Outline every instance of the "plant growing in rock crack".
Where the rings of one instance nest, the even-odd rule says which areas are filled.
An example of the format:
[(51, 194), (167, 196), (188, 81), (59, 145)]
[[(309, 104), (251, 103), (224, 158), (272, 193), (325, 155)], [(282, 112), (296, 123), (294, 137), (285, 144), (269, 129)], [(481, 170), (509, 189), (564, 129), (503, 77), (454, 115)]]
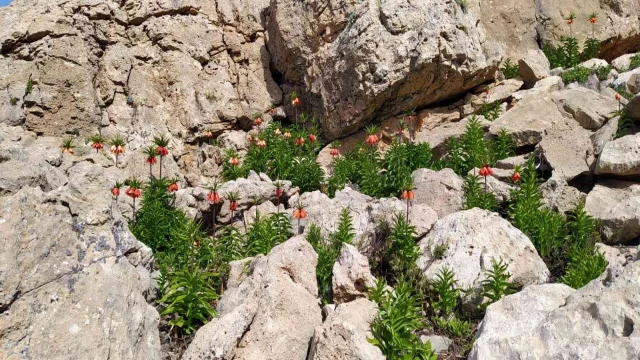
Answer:
[(155, 146), (149, 146), (143, 149), (143, 151), (146, 157), (145, 162), (145, 163), (149, 165), (149, 178), (153, 177), (152, 170), (153, 165), (157, 163), (156, 157), (158, 154)]
[(230, 192), (226, 194), (226, 199), (229, 203), (229, 209), (231, 213), (231, 216), (232, 220), (235, 216), (235, 213), (238, 209), (238, 203), (239, 197), (238, 192)]
[(222, 168), (222, 177), (227, 181), (235, 180), (246, 175), (245, 169), (240, 166), (240, 162), (238, 153), (234, 150), (230, 149), (226, 149), (225, 151), (223, 164)]
[(511, 275), (507, 270), (508, 264), (501, 259), (497, 260), (493, 259), (491, 261), (491, 270), (485, 270), (485, 274), (486, 278), (481, 282), (482, 286), (482, 297), (488, 299), (488, 301), (482, 303), (480, 307), (485, 308), (490, 304), (495, 302), (507, 295), (515, 293), (516, 289), (514, 285), (509, 282)]
[(132, 218), (135, 225), (136, 219), (136, 199), (141, 196), (141, 192), (142, 184), (137, 178), (133, 177), (134, 178), (128, 179), (124, 184), (129, 187), (127, 189), (124, 193), (132, 199)]
[(432, 289), (435, 294), (435, 301), (433, 298), (431, 304), (436, 316), (447, 318), (453, 315), (454, 311), (457, 306), (457, 302), (461, 291), (456, 287), (457, 281), (453, 272), (448, 267), (444, 266), (439, 271), (432, 283)]
[(510, 59), (508, 59), (504, 61), (503, 66), (503, 72), (505, 79), (511, 79), (516, 78), (519, 74), (519, 70), (518, 65), (513, 63)]
[(600, 66), (596, 68), (594, 72), (600, 81), (604, 81), (608, 78), (610, 73), (611, 73), (612, 68), (611, 64), (606, 66)]
[(419, 250), (416, 244), (416, 240), (417, 236), (415, 227), (408, 222), (402, 214), (396, 214), (389, 238), (388, 256), (391, 267), (396, 274), (401, 274), (406, 273), (409, 269), (413, 267), (419, 255)]
[(496, 211), (498, 207), (498, 203), (496, 198), (492, 193), (485, 190), (480, 183), (480, 179), (477, 175), (469, 174), (466, 178), (463, 186), (464, 196), (464, 208), (467, 209), (478, 208), (490, 211)]
[(497, 119), (500, 115), (502, 111), (501, 107), (501, 103), (499, 101), (489, 102), (485, 101), (480, 108), (479, 113), (484, 116), (487, 121), (493, 121)]
[(115, 166), (118, 167), (118, 165), (119, 155), (124, 153), (125, 151), (125, 141), (118, 135), (109, 142), (110, 146), (110, 150), (115, 156)]
[(96, 154), (97, 153), (104, 148), (104, 144), (106, 143), (106, 139), (99, 133), (98, 133), (89, 137), (89, 141), (91, 142), (91, 147), (96, 150)]
[(418, 299), (413, 293), (412, 288), (406, 280), (400, 279), (393, 290), (387, 288), (383, 280), (378, 280), (376, 287), (370, 290), (370, 298), (378, 304), (379, 308), (378, 315), (371, 325), (371, 331), (373, 335), (368, 341), (379, 348), (387, 359), (408, 359), (437, 360), (437, 355), (432, 351), (430, 342), (422, 343), (415, 333), (419, 329), (424, 328), (424, 321), (421, 314), (421, 307)]
[(508, 158), (516, 155), (514, 142), (511, 136), (507, 133), (505, 129), (501, 129), (492, 144), (493, 156), (495, 160)]
[(630, 60), (630, 65), (628, 71), (633, 70), (639, 67), (640, 67), (640, 52), (637, 52)]
[(32, 79), (32, 75), (30, 74), (25, 87), (24, 97), (25, 97), (32, 93), (34, 84)]
[(196, 326), (200, 324), (206, 324), (209, 317), (215, 316), (216, 312), (211, 303), (217, 299), (218, 297), (209, 280), (217, 275), (203, 272), (196, 268), (191, 269), (185, 268), (171, 273), (169, 279), (168, 289), (165, 294), (158, 302), (167, 306), (162, 310), (161, 315), (171, 317), (170, 324), (179, 328), (186, 334), (191, 334), (196, 331)]
[(167, 156), (168, 156), (169, 153), (167, 148), (169, 144), (169, 139), (163, 135), (163, 136), (158, 137), (154, 137), (153, 141), (156, 147), (156, 152), (159, 157), (159, 178), (162, 179), (162, 166), (163, 158)]
[(61, 152), (64, 153), (66, 152), (67, 153), (71, 155), (75, 154), (74, 153), (74, 149), (75, 147), (73, 138), (65, 138), (62, 143), (61, 148)]
[(583, 83), (587, 82), (588, 79), (591, 74), (591, 70), (586, 68), (582, 66), (576, 66), (568, 70), (567, 70), (560, 75), (564, 83), (568, 84), (574, 82)]
[(296, 229), (298, 234), (302, 234), (301, 225), (300, 226), (301, 219), (307, 218), (307, 213), (305, 209), (305, 204), (303, 204), (298, 198), (298, 200), (293, 211), (292, 215), (297, 221), (297, 227)]

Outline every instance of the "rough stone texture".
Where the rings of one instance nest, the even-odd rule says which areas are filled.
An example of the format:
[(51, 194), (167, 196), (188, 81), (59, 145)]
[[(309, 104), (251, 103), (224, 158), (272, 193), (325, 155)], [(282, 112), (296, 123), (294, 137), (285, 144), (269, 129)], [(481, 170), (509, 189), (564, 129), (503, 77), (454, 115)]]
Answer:
[(267, 256), (260, 255), (250, 261), (248, 276), (240, 282), (236, 280), (232, 283), (237, 286), (228, 288), (218, 304), (219, 316), (198, 330), (192, 342), (183, 356), (184, 360), (211, 359), (263, 359), (267, 360), (296, 359), (305, 359), (315, 327), (322, 323), (320, 309), (318, 305), (315, 271), (317, 257), (310, 244), (301, 236), (297, 236), (273, 248)]
[(595, 172), (599, 175), (610, 174), (621, 176), (640, 175), (640, 134), (624, 136), (618, 139), (607, 142), (604, 146), (596, 164)]
[[(0, 198), (0, 245), (3, 250), (0, 254), (0, 308), (4, 314), (0, 318), (0, 357), (4, 359), (25, 359), (25, 354), (34, 359), (98, 358), (127, 359), (160, 359), (159, 318), (157, 311), (146, 302), (144, 295), (150, 283), (148, 267), (152, 266), (150, 250), (135, 239), (117, 210), (112, 218), (100, 225), (87, 223), (85, 216), (73, 217), (71, 207), (88, 200), (79, 194), (68, 198), (68, 204), (36, 188), (26, 187), (13, 195)], [(72, 189), (65, 189), (65, 194), (71, 194)]]
[(575, 188), (568, 185), (566, 181), (553, 177), (552, 177), (539, 187), (542, 197), (543, 204), (548, 208), (559, 213), (564, 214), (569, 211), (574, 209), (579, 202), (586, 199), (586, 195)]
[(415, 197), (413, 201), (414, 204), (425, 204), (429, 206), (441, 217), (453, 213), (462, 209), (464, 198), (464, 193), (463, 189), (464, 181), (450, 169), (446, 168), (437, 172), (429, 169), (419, 169), (413, 172), (412, 177), (415, 189)]
[(585, 88), (577, 88), (575, 89), (565, 90), (557, 92), (552, 95), (555, 102), (567, 112), (571, 114), (574, 118), (583, 128), (593, 130), (599, 129), (608, 120), (612, 117), (612, 113), (618, 109), (618, 102), (612, 97), (607, 97)]
[[(446, 141), (450, 138), (459, 138), (465, 131), (471, 117), (466, 117), (463, 119), (458, 121), (448, 122), (436, 127), (422, 131), (418, 131), (415, 135), (415, 142), (424, 142), (429, 143), (436, 157), (440, 157), (444, 155), (446, 151)], [(485, 130), (489, 128), (492, 123), (487, 120), (482, 116), (478, 116), (479, 123), (483, 128)]]
[(544, 134), (551, 132), (557, 133), (566, 130), (570, 129), (570, 124), (574, 121), (571, 115), (560, 111), (556, 105), (550, 97), (544, 94), (538, 94), (533, 96), (529, 96), (519, 102), (510, 110), (503, 114), (497, 119), (493, 123), (489, 129), (491, 134), (496, 135), (503, 129), (512, 136), (516, 146), (533, 145), (539, 143), (542, 139)]
[(440, 353), (448, 350), (453, 343), (453, 341), (447, 337), (443, 336), (435, 335), (431, 335), (427, 336), (423, 335), (419, 338), (423, 343), (430, 342), (432, 350), (436, 353)]
[(508, 158), (496, 161), (496, 163), (495, 167), (499, 169), (510, 170), (515, 169), (517, 165), (518, 166), (522, 167), (526, 165), (528, 157), (528, 155), (520, 155), (518, 156), (510, 157)]
[(416, 228), (416, 233), (418, 238), (421, 238), (429, 232), (439, 217), (437, 212), (432, 208), (426, 204), (410, 204), (409, 222)]
[[(365, 252), (375, 232), (377, 225), (385, 221), (392, 224), (397, 214), (404, 214), (406, 210), (404, 201), (394, 198), (388, 198), (376, 199), (360, 193), (346, 186), (345, 190), (337, 191), (333, 200), (319, 191), (304, 193), (300, 196), (295, 196), (290, 199), (290, 203), (295, 204), (299, 200), (306, 205), (307, 217), (299, 222), (306, 233), (311, 223), (320, 227), (323, 236), (327, 236), (336, 231), (342, 209), (348, 208), (351, 218), (356, 238), (353, 244), (359, 249)], [(290, 218), (294, 228), (294, 234), (298, 223), (291, 214)]]
[(333, 300), (335, 304), (339, 304), (349, 302), (359, 298), (366, 298), (368, 293), (368, 289), (375, 286), (376, 279), (371, 273), (367, 257), (359, 253), (357, 249), (352, 245), (348, 244), (343, 244), (336, 262), (333, 267), (332, 287), (333, 289)]
[[(508, 264), (508, 270), (512, 275), (511, 279), (513, 283), (522, 286), (544, 283), (549, 279), (549, 272), (531, 242), (523, 233), (497, 214), (475, 208), (452, 214), (438, 220), (429, 234), (419, 242), (420, 250), (420, 256), (417, 263), (428, 279), (434, 278), (443, 267), (447, 267), (455, 273), (458, 284), (461, 288), (472, 288), (476, 294), (471, 294), (465, 299), (466, 303), (479, 303), (482, 299), (476, 295), (481, 282), (485, 276), (484, 271), (491, 268), (491, 259), (497, 260), (501, 259)], [(444, 245), (446, 250), (442, 258), (436, 258), (434, 254), (435, 246)]]
[(640, 323), (640, 315), (637, 310), (640, 299), (640, 261), (636, 261), (631, 264), (616, 278), (612, 277), (605, 280), (595, 280), (577, 291), (558, 284), (530, 287), (517, 294), (511, 295), (488, 307), (486, 315), (478, 331), (477, 339), (468, 359), (502, 358), (507, 359), (529, 358), (548, 359), (564, 358), (594, 359), (634, 359), (640, 357), (640, 343), (636, 324)]
[(622, 55), (614, 59), (611, 63), (611, 64), (615, 70), (619, 71), (623, 71), (624, 70), (629, 69), (632, 57), (635, 56), (635, 53), (630, 53), (628, 54)]
[(524, 0), (495, 0), (491, 2), (469, 2), (471, 11), (476, 13), (487, 30), (487, 37), (499, 42), (505, 49), (506, 56), (515, 61), (525, 56), (529, 49), (539, 49), (539, 44), (549, 41), (555, 44), (559, 43), (560, 36), (570, 36), (570, 30), (565, 20), (572, 11), (578, 16), (571, 30), (581, 45), (587, 38), (592, 36), (592, 26), (587, 19), (592, 12), (599, 13), (598, 22), (595, 28), (596, 38), (602, 41), (601, 54), (608, 62), (621, 55), (640, 50), (640, 27), (638, 20), (640, 5), (634, 0), (614, 0), (610, 1), (588, 0), (578, 0), (535, 2)]
[(545, 135), (540, 143), (536, 146), (536, 152), (542, 154), (546, 162), (551, 165), (553, 172), (553, 177), (562, 180), (569, 181), (579, 176), (589, 174), (595, 159), (593, 153), (593, 147), (590, 136), (591, 132), (579, 127), (563, 131), (555, 131)]
[(632, 119), (637, 122), (639, 122), (640, 120), (640, 93), (633, 98), (629, 102), (626, 107), (626, 114)]
[(331, 311), (322, 325), (316, 328), (307, 360), (384, 360), (385, 358), (380, 349), (368, 342), (366, 338), (371, 338), (370, 324), (377, 315), (378, 311), (375, 303), (365, 299), (358, 299), (351, 302), (336, 306), (335, 310)]
[(604, 179), (599, 181), (588, 195), (586, 200), (585, 207), (586, 211), (592, 216), (602, 222), (602, 234), (608, 243), (623, 243), (631, 241), (640, 235), (640, 185), (636, 183), (610, 179)]
[(485, 103), (501, 102), (508, 99), (523, 86), (523, 81), (514, 78), (500, 81), (485, 89), (478, 94), (468, 94), (465, 98), (465, 104), (471, 104), (476, 109), (480, 108)]
[(536, 82), (535, 86), (533, 88), (525, 90), (519, 90), (513, 94), (513, 100), (519, 101), (527, 97), (534, 95), (543, 94), (547, 94), (552, 92), (561, 90), (565, 87), (561, 77), (557, 76), (550, 76)]
[(599, 129), (591, 135), (592, 144), (593, 144), (594, 155), (597, 156), (601, 154), (603, 149), (606, 144), (614, 139), (617, 132), (619, 117), (614, 117), (608, 121)]
[(636, 69), (622, 73), (620, 73), (612, 83), (612, 86), (615, 88), (621, 87), (626, 90), (630, 92), (631, 92), (630, 86), (629, 85), (631, 81), (632, 77), (634, 77), (634, 75), (640, 74), (640, 68), (636, 68)]
[(623, 273), (626, 266), (636, 260), (638, 260), (638, 247), (615, 247), (606, 245), (602, 243), (596, 243), (595, 246), (597, 251), (603, 255), (608, 263), (607, 269), (600, 275), (598, 279), (606, 281), (607, 278), (617, 278)]
[(549, 62), (544, 54), (541, 50), (535, 49), (537, 50), (529, 50), (525, 56), (518, 61), (519, 73), (524, 81), (525, 85), (529, 88), (533, 87), (537, 81), (541, 80), (549, 76), (550, 67)]
[(443, 101), (472, 88), (493, 77), (502, 56), (502, 50), (492, 42), (486, 41), (483, 27), (472, 12), (465, 12), (454, 2), (443, 0), (416, 3), (403, 0), (380, 2), (361, 2), (348, 7), (338, 1), (330, 1), (322, 6), (305, 6), (294, 0), (272, 1), (267, 24), (269, 39), (268, 46), (274, 64), (287, 82), (293, 84), (305, 84), (304, 88), (292, 87), (300, 93), (305, 91), (309, 103), (302, 105), (303, 109), (323, 119), (323, 128), (329, 137), (343, 136), (356, 131), (365, 121), (374, 117), (384, 118), (413, 108)]

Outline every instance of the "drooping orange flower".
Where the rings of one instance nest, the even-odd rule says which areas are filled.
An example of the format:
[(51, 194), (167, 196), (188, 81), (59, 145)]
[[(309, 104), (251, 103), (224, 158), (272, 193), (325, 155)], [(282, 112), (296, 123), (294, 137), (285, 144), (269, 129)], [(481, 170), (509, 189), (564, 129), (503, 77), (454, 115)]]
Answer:
[(237, 157), (233, 157), (229, 159), (229, 164), (234, 167), (239, 165), (239, 159)]
[(238, 206), (238, 204), (236, 200), (231, 200), (229, 204), (229, 210), (233, 212), (237, 210)]
[(621, 98), (620, 94), (616, 93), (615, 95), (615, 99), (616, 101), (620, 101), (621, 99)]
[(485, 165), (480, 169), (479, 174), (479, 175), (484, 177), (491, 176), (493, 173), (493, 171), (490, 166), (486, 165)]
[(300, 137), (298, 137), (294, 140), (294, 144), (297, 146), (302, 146), (304, 143), (304, 139)]
[(299, 220), (307, 217), (307, 213), (302, 206), (299, 206), (293, 211), (293, 215), (295, 219)]
[(221, 200), (219, 193), (216, 191), (210, 191), (207, 195), (207, 200), (213, 204), (218, 204), (222, 201)]
[(314, 142), (317, 141), (317, 138), (315, 134), (310, 134), (309, 133), (308, 138), (310, 142)]
[(176, 182), (171, 183), (168, 187), (168, 191), (170, 192), (174, 192), (178, 191), (178, 186)]
[(117, 187), (113, 187), (111, 190), (111, 194), (114, 196), (118, 197), (120, 194), (120, 189)]
[(263, 122), (262, 118), (261, 117), (257, 117), (254, 121), (254, 125), (256, 126), (260, 126)]
[(209, 139), (213, 138), (213, 132), (210, 130), (205, 130), (204, 132), (204, 136)]
[(336, 157), (340, 154), (338, 149), (336, 148), (331, 148), (330, 150), (330, 154), (332, 157)]
[(154, 156), (150, 156), (149, 158), (148, 156), (146, 160), (145, 160), (147, 164), (148, 164), (152, 165), (157, 163), (156, 157)]
[(521, 179), (521, 174), (517, 171), (513, 173), (511, 177), (511, 180), (515, 183), (519, 182)]
[(298, 97), (294, 97), (291, 102), (292, 106), (296, 107), (300, 105), (300, 101)]
[(406, 189), (402, 191), (402, 193), (401, 198), (404, 200), (413, 200), (414, 198), (414, 193), (412, 189)]
[(366, 139), (366, 143), (372, 146), (378, 143), (379, 139), (377, 135), (373, 134), (372, 135), (368, 135)]
[(126, 191), (126, 195), (132, 198), (137, 198), (141, 196), (141, 190), (138, 188), (133, 187), (129, 187)]
[(257, 141), (256, 145), (260, 148), (265, 148), (267, 145), (265, 140), (260, 140), (258, 141)]

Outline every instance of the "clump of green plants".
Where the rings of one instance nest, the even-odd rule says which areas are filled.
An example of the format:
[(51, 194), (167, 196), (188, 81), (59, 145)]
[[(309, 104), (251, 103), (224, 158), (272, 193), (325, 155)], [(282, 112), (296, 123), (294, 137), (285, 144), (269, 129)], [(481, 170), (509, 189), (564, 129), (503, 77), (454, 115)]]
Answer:
[(560, 75), (564, 83), (568, 84), (573, 82), (584, 83), (588, 80), (591, 75), (591, 70), (586, 68), (582, 66), (576, 66), (568, 70), (567, 70)]
[(507, 59), (503, 64), (503, 73), (506, 79), (510, 79), (515, 78), (519, 75), (519, 69), (518, 65), (514, 63), (509, 59)]
[(532, 156), (522, 171), (521, 178), (519, 185), (511, 194), (511, 201), (509, 209), (509, 217), (514, 225), (529, 237), (552, 274), (567, 280), (561, 280), (572, 286), (583, 285), (595, 278), (604, 270), (603, 261), (595, 250), (595, 244), (599, 238), (597, 222), (586, 213), (583, 202), (578, 203), (573, 211), (569, 213), (566, 220), (560, 214), (543, 207), (540, 193), (538, 187), (539, 183), (533, 158)]
[(10, 99), (10, 104), (13, 106), (17, 105), (17, 104), (19, 100), (17, 97), (11, 96)]
[(473, 116), (469, 121), (466, 127), (465, 132), (459, 139), (451, 138), (447, 141), (447, 151), (443, 159), (443, 166), (451, 168), (460, 176), (466, 176), (469, 171), (475, 168), (479, 168), (485, 165), (494, 165), (496, 161), (516, 154), (512, 139), (505, 131), (501, 131), (495, 139), (489, 139), (485, 137), (484, 131), (477, 117)]
[(376, 287), (370, 291), (370, 299), (376, 302), (379, 308), (378, 315), (371, 325), (372, 338), (368, 339), (370, 343), (378, 347), (387, 359), (408, 359), (437, 360), (437, 355), (432, 351), (430, 342), (423, 344), (418, 337), (415, 332), (425, 326), (421, 311), (422, 311), (419, 300), (415, 295), (411, 286), (406, 280), (400, 279), (394, 289), (388, 289), (384, 280), (378, 280)]
[(255, 136), (250, 136), (250, 145), (241, 165), (238, 153), (230, 149), (225, 153), (222, 176), (226, 180), (234, 180), (240, 177), (246, 177), (250, 170), (266, 173), (271, 179), (288, 179), (303, 192), (318, 190), (325, 173), (316, 161), (316, 155), (320, 148), (321, 144), (318, 138), (318, 131), (315, 121), (311, 121), (312, 125), (308, 127), (301, 126), (283, 127), (279, 124), (272, 124)]
[(606, 66), (600, 66), (595, 69), (594, 72), (600, 81), (603, 81), (607, 79), (612, 69), (612, 65), (608, 65)]
[(577, 17), (572, 12), (566, 20), (570, 28), (570, 36), (566, 37), (561, 37), (561, 45), (555, 47), (549, 43), (543, 44), (543, 51), (550, 62), (552, 68), (560, 67), (565, 68), (571, 68), (577, 66), (580, 61), (584, 61), (595, 58), (600, 54), (601, 42), (595, 38), (595, 25), (597, 21), (597, 14), (591, 14), (588, 20), (592, 23), (592, 36), (586, 40), (582, 52), (580, 52), (578, 41), (573, 35), (572, 25)]
[(640, 52), (638, 53), (637, 53), (630, 59), (630, 63), (629, 70), (632, 70), (640, 67)]
[(433, 295), (431, 299), (431, 305), (434, 315), (432, 320), (434, 325), (451, 336), (464, 339), (467, 347), (472, 343), (472, 333), (471, 324), (467, 321), (460, 318), (456, 312), (461, 291), (457, 286), (457, 281), (453, 272), (448, 267), (442, 267), (431, 284), (431, 291)]
[(327, 304), (332, 303), (333, 296), (332, 289), (332, 272), (333, 266), (337, 259), (343, 243), (352, 244), (355, 237), (355, 234), (350, 214), (348, 209), (344, 208), (341, 213), (337, 231), (330, 236), (328, 242), (322, 237), (320, 228), (314, 224), (311, 225), (306, 236), (307, 241), (310, 243), (318, 255), (318, 263), (316, 269), (316, 274), (319, 290), (323, 303)]
[(493, 121), (497, 119), (500, 115), (502, 111), (501, 108), (501, 104), (498, 100), (493, 102), (484, 102), (481, 107), (479, 111), (479, 113), (485, 117), (488, 121)]
[(498, 207), (498, 202), (495, 196), (485, 188), (483, 188), (480, 182), (480, 177), (476, 175), (470, 174), (465, 179), (463, 187), (465, 198), (464, 207), (467, 209), (478, 208), (491, 211), (496, 211)]
[(615, 135), (615, 139), (621, 138), (621, 137), (635, 133), (636, 129), (635, 123), (626, 113), (625, 109), (621, 109), (621, 110), (617, 112), (618, 120), (618, 124)]
[(32, 93), (34, 84), (32, 79), (31, 75), (30, 75), (26, 84), (25, 91), (24, 95), (25, 97)]
[(486, 308), (486, 306), (499, 300), (505, 296), (515, 293), (516, 289), (514, 285), (509, 282), (511, 275), (507, 270), (508, 265), (501, 259), (497, 260), (493, 259), (491, 261), (492, 269), (485, 271), (486, 278), (482, 282), (482, 297), (488, 300), (481, 304), (481, 307)]
[(334, 196), (336, 191), (342, 189), (348, 183), (357, 184), (362, 193), (375, 197), (400, 196), (405, 185), (410, 182), (412, 172), (420, 168), (435, 168), (436, 164), (430, 146), (426, 143), (420, 143), (402, 142), (395, 140), (383, 157), (369, 145), (362, 143), (358, 144), (352, 151), (335, 160), (333, 175), (328, 181), (328, 190), (329, 196)]

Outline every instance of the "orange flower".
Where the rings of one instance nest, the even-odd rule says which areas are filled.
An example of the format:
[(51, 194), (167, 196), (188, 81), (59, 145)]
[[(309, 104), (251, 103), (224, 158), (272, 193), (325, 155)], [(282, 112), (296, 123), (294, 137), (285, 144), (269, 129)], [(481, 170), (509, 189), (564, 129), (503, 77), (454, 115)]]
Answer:
[(229, 207), (230, 211), (234, 212), (235, 211), (237, 210), (238, 206), (238, 204), (236, 200), (230, 200)]
[(103, 149), (104, 147), (105, 146), (101, 143), (97, 142), (96, 143), (92, 143), (91, 147), (94, 149), (99, 150)]
[(276, 128), (274, 132), (274, 134), (279, 136), (280, 134), (281, 136), (281, 130), (278, 128)]
[(330, 151), (330, 155), (333, 157), (335, 157), (339, 156), (339, 150), (336, 148), (332, 148)]
[(512, 181), (515, 183), (519, 182), (521, 179), (521, 174), (517, 171), (513, 173), (511, 177)]
[(369, 135), (366, 139), (366, 143), (372, 146), (378, 143), (379, 139), (377, 135), (373, 134), (371, 135)]
[(264, 121), (260, 118), (262, 117), (258, 117), (254, 120), (254, 124), (257, 126), (260, 126), (263, 122)]
[(267, 145), (265, 140), (260, 140), (258, 141), (257, 142), (257, 146), (261, 148), (265, 148)]
[(310, 134), (309, 133), (308, 138), (310, 142), (314, 142), (318, 139), (317, 138), (315, 134)]
[(300, 137), (298, 137), (294, 140), (294, 144), (297, 146), (302, 146), (304, 143), (304, 139)]
[(239, 159), (237, 157), (233, 157), (229, 159), (229, 164), (234, 167), (239, 165)]
[(116, 197), (120, 195), (120, 189), (117, 187), (113, 187), (111, 190), (111, 194)]
[(178, 191), (178, 187), (177, 183), (174, 182), (172, 183), (168, 186), (168, 191), (170, 192), (174, 192)]
[(307, 214), (305, 210), (302, 208), (297, 208), (293, 211), (293, 215), (295, 219), (299, 220), (301, 219), (306, 218)]
[(480, 169), (479, 174), (479, 175), (485, 177), (490, 176), (493, 174), (493, 170), (487, 165), (485, 165)]
[(157, 163), (156, 157), (154, 156), (150, 156), (152, 157), (147, 157), (146, 162), (148, 164), (152, 165)]
[(401, 197), (404, 200), (413, 200), (414, 198), (414, 194), (413, 190), (409, 189), (404, 189), (406, 190), (403, 190)]
[(294, 97), (291, 102), (292, 106), (296, 107), (300, 105), (300, 101), (298, 97)]
[(615, 95), (615, 99), (616, 101), (620, 101), (621, 99), (621, 98), (620, 94), (616, 93)]
[(209, 130), (205, 130), (204, 132), (204, 136), (209, 139), (211, 139), (213, 136), (213, 132)]
[(213, 204), (219, 204), (221, 201), (220, 197), (217, 191), (210, 191), (207, 195), (207, 200)]
[(290, 132), (288, 131), (286, 132), (285, 132), (283, 136), (288, 139), (289, 138), (293, 137), (292, 136)]

